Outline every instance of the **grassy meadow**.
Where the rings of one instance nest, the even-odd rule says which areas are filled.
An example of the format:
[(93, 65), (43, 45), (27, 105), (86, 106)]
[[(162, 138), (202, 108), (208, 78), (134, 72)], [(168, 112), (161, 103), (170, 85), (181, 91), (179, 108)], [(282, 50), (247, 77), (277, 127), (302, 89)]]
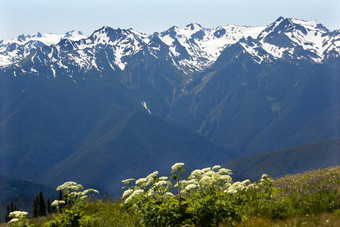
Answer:
[(63, 207), (58, 207), (58, 211), (54, 214), (38, 218), (24, 218), (10, 224), (1, 224), (1, 226), (167, 226), (281, 226), (340, 226), (340, 166), (326, 168), (293, 175), (289, 175), (276, 179), (272, 179), (264, 174), (258, 182), (251, 182), (247, 180), (233, 183), (230, 170), (216, 166), (199, 170), (194, 170), (187, 179), (181, 179), (181, 174), (185, 171), (183, 163), (177, 163), (172, 168), (171, 177), (158, 176), (157, 170), (145, 178), (125, 180), (125, 191), (120, 201), (114, 201), (110, 199), (98, 199), (94, 197), (96, 190), (83, 188), (80, 184), (65, 184), (58, 187), (65, 195), (66, 204), (62, 200)]

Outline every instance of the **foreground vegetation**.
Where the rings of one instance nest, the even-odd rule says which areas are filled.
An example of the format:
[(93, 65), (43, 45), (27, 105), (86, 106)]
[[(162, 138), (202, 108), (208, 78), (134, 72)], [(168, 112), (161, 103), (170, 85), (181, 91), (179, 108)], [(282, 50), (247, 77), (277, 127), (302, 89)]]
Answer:
[(63, 191), (65, 196), (63, 201), (54, 201), (54, 206), (57, 206), (58, 213), (45, 217), (33, 219), (27, 219), (25, 215), (11, 225), (16, 226), (133, 226), (137, 225), (142, 226), (237, 226), (340, 226), (340, 167), (333, 167), (294, 175), (290, 175), (274, 180), (264, 174), (259, 182), (252, 183), (248, 180), (241, 182), (232, 182), (231, 171), (217, 166), (200, 170), (194, 170), (187, 179), (181, 179), (181, 175), (185, 171), (183, 163), (176, 163), (172, 168), (171, 177), (159, 177), (157, 171), (150, 174), (146, 177), (137, 180), (131, 179), (123, 180), (125, 191), (122, 197), (122, 201), (96, 200), (90, 198), (97, 190), (90, 189), (84, 190), (81, 185), (74, 182), (68, 182), (57, 188)]

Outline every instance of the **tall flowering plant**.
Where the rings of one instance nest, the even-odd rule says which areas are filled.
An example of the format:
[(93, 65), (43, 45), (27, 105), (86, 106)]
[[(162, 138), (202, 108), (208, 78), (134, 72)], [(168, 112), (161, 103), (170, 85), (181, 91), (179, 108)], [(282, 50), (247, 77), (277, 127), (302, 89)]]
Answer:
[(245, 219), (243, 205), (245, 194), (249, 189), (255, 186), (248, 180), (241, 182), (233, 182), (231, 177), (232, 171), (217, 165), (212, 167), (194, 170), (187, 179), (181, 179), (181, 175), (185, 172), (184, 163), (175, 163), (171, 168), (171, 177), (158, 177), (158, 171), (153, 172), (146, 177), (135, 180), (131, 178), (123, 181), (125, 190), (122, 196), (125, 208), (133, 210), (140, 218), (137, 223), (148, 226), (165, 226), (188, 225), (216, 225), (221, 222), (227, 222), (231, 223)]
[(64, 196), (63, 195), (63, 200), (54, 200), (50, 206), (55, 206), (59, 214), (54, 215), (54, 219), (51, 220), (46, 223), (45, 222), (45, 226), (70, 226), (75, 227), (88, 224), (95, 221), (95, 218), (87, 215), (86, 214), (83, 208), (91, 197), (96, 193), (100, 193), (94, 189), (86, 189), (85, 191), (82, 185), (72, 181), (69, 181), (57, 187), (57, 191), (62, 191)]

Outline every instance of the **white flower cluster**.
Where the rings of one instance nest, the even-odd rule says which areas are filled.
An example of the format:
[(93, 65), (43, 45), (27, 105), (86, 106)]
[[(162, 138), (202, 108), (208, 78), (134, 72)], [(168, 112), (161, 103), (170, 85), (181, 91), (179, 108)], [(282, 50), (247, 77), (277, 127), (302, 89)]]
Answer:
[(28, 213), (29, 212), (23, 211), (12, 211), (11, 213), (10, 211), (9, 217), (16, 218), (18, 218), (27, 217)]
[(262, 174), (260, 181), (261, 183), (268, 182), (273, 182), (273, 179), (271, 178), (266, 174)]
[(251, 185), (250, 180), (246, 179), (248, 180), (245, 180), (241, 182), (238, 181), (233, 183), (234, 184), (230, 184), (228, 188), (224, 191), (225, 193), (234, 194), (238, 192), (239, 191), (247, 190), (251, 188), (253, 188), (254, 184), (252, 184)]
[[(137, 196), (142, 194), (149, 197), (154, 196), (156, 192), (160, 193), (161, 192), (163, 196), (170, 196), (171, 193), (167, 191), (166, 187), (171, 184), (170, 181), (167, 181), (168, 177), (164, 176), (160, 177), (158, 177), (158, 171), (154, 171), (144, 178), (140, 178), (135, 181), (135, 185), (132, 185), (125, 190), (122, 196), (122, 199), (125, 199), (125, 203), (128, 203), (133, 200), (133, 198)], [(121, 181), (126, 185), (128, 185), (135, 179), (132, 178)]]
[(134, 191), (133, 192), (125, 201), (125, 203), (128, 203), (130, 201), (136, 196), (144, 193), (144, 190), (140, 189), (137, 189)]
[(10, 211), (9, 217), (12, 218), (9, 222), (11, 223), (20, 221), (20, 219), (27, 218), (28, 212), (22, 211), (12, 211), (11, 213)]
[(135, 180), (134, 178), (130, 178), (128, 179), (122, 180), (122, 184), (123, 183), (127, 185), (131, 182)]
[[(240, 191), (244, 191), (256, 187), (248, 179), (241, 182), (233, 182), (231, 177), (232, 171), (229, 169), (223, 168), (219, 165), (214, 165), (216, 166), (193, 170), (187, 180), (178, 180), (174, 186), (174, 188), (178, 188), (180, 195), (186, 196), (196, 192), (201, 192), (205, 190), (217, 190), (221, 193), (226, 195), (231, 194), (229, 195), (235, 194)], [(138, 200), (151, 197), (155, 199), (160, 200), (172, 197), (176, 197), (169, 191), (170, 189), (171, 183), (168, 177), (157, 177), (159, 171), (155, 171), (144, 178), (141, 178), (135, 181), (135, 185), (128, 188), (122, 195), (122, 199), (125, 199), (125, 203), (130, 203), (138, 195), (142, 195), (142, 197), (138, 197)], [(173, 173), (177, 171), (186, 171), (183, 169), (184, 163), (175, 163), (171, 168)], [(121, 181), (124, 183), (131, 183), (130, 179)], [(264, 174), (264, 178), (268, 179)]]
[(82, 193), (82, 195), (86, 195), (91, 193), (95, 193), (99, 194), (99, 191), (98, 190), (89, 188), (89, 189), (84, 190)]
[(184, 163), (178, 162), (180, 163), (176, 163), (171, 167), (172, 169), (172, 171), (176, 171), (183, 167), (184, 165)]
[(56, 191), (57, 189), (57, 191), (64, 190), (76, 191), (83, 190), (83, 186), (80, 184), (76, 184), (78, 183), (71, 181), (67, 181), (69, 182), (66, 182), (63, 184), (57, 187)]
[(59, 208), (57, 207), (61, 207), (59, 206), (65, 204), (65, 201), (61, 200), (54, 200), (51, 205), (51, 206)]
[[(232, 179), (230, 175), (232, 174), (231, 170), (223, 168), (222, 169), (220, 165), (216, 165), (214, 166), (201, 169), (197, 169), (191, 172), (190, 176), (187, 178), (191, 180), (182, 180), (178, 183), (181, 185), (181, 193), (186, 193), (192, 190), (201, 190), (206, 187), (216, 185), (214, 186), (218, 187), (222, 189), (227, 187), (231, 182), (232, 184)], [(178, 184), (176, 184), (175, 187), (178, 187)]]
[[(64, 196), (65, 196), (67, 200), (75, 202), (76, 201), (83, 201), (88, 198), (94, 195), (92, 194), (95, 193), (99, 193), (97, 190), (89, 188), (89, 189), (84, 190), (84, 188), (82, 185), (72, 181), (69, 181), (57, 187), (57, 191), (64, 191)], [(61, 200), (54, 200), (51, 205), (57, 207), (58, 210), (60, 206), (60, 205), (65, 204), (65, 201)]]

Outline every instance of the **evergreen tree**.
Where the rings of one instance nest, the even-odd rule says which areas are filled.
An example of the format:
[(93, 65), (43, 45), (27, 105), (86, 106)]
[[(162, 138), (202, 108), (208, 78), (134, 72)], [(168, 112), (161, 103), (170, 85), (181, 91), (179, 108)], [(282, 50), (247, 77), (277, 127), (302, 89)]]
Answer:
[(45, 200), (43, 194), (42, 190), (41, 192), (40, 190), (39, 197), (39, 216), (46, 216), (47, 212), (46, 214), (46, 205)]
[(47, 202), (47, 210), (48, 214), (51, 214), (52, 213), (52, 209), (50, 199), (48, 199)]
[(39, 195), (37, 195), (36, 197), (37, 209), (36, 213), (37, 211), (37, 217), (41, 216), (40, 215), (40, 202)]
[(13, 201), (9, 204), (7, 204), (7, 211), (5, 217), (5, 222), (7, 222), (11, 220), (11, 217), (10, 219), (9, 215), (11, 212), (19, 210), (16, 205), (16, 204), (13, 203)]
[(5, 222), (6, 222), (10, 221), (9, 214), (11, 211), (10, 210), (10, 206), (11, 205), (7, 204), (7, 212), (5, 216)]
[(38, 217), (39, 213), (39, 210), (38, 212), (39, 208), (39, 205), (37, 201), (37, 199), (34, 199), (32, 207), (33, 207), (33, 217)]
[(14, 206), (13, 202), (11, 202), (10, 207), (10, 212), (14, 211)]

